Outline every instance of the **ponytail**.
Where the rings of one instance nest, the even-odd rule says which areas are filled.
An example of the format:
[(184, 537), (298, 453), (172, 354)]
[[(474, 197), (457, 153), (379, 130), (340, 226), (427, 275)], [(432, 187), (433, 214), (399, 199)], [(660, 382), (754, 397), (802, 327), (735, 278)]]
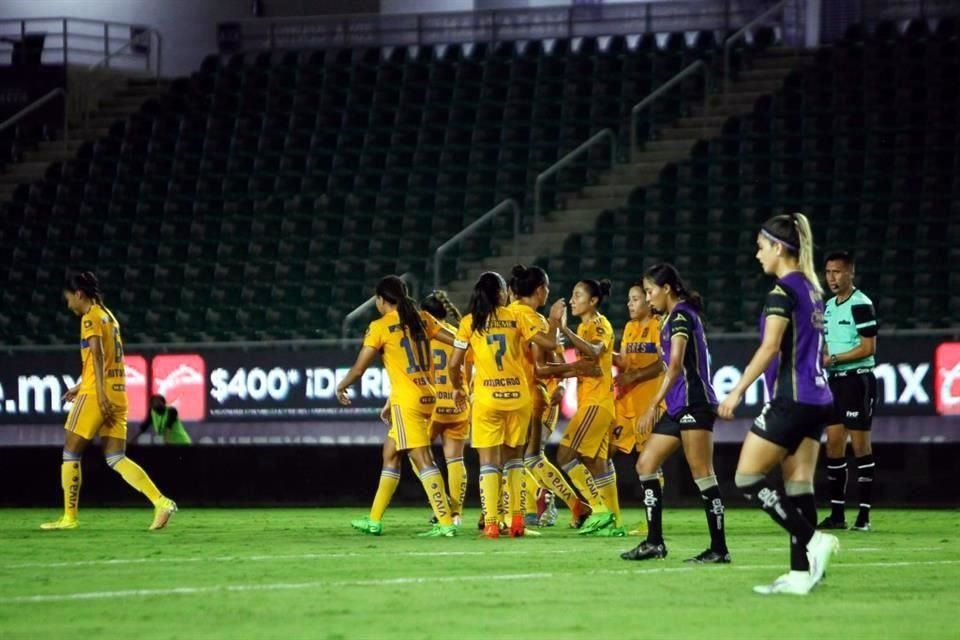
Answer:
[(409, 297), (406, 285), (399, 277), (391, 275), (383, 278), (376, 287), (376, 294), (391, 304), (396, 305), (401, 324), (415, 347), (414, 354), (418, 365), (421, 371), (430, 371), (430, 344), (423, 321), (414, 301)]
[(461, 315), (459, 311), (449, 298), (446, 292), (441, 290), (435, 290), (420, 303), (420, 308), (429, 313), (438, 320), (445, 321), (451, 321), (451, 323), (456, 324), (461, 320)]
[(803, 274), (807, 279), (812, 287), (818, 294), (823, 295), (823, 290), (814, 267), (814, 246), (812, 229), (808, 219), (804, 214), (799, 212), (793, 214), (799, 237), (799, 245), (798, 258), (800, 269)]
[(468, 311), (472, 316), (473, 330), (482, 335), (485, 331), (490, 317), (496, 317), (496, 310), (500, 305), (500, 293), (506, 290), (506, 281), (496, 272), (484, 272), (476, 283), (470, 299)]

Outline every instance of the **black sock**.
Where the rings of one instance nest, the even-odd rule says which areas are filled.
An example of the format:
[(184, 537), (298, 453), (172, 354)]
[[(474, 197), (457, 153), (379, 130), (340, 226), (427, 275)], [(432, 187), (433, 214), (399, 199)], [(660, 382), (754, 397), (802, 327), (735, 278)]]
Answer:
[[(792, 505), (811, 526), (815, 526), (817, 521), (817, 517), (814, 493), (806, 493), (804, 494), (787, 496), (787, 502)], [(790, 539), (790, 560), (791, 570), (804, 571), (809, 571), (809, 562), (806, 553), (806, 545), (800, 545), (796, 537), (791, 534)]]
[(871, 453), (862, 457), (855, 458), (858, 470), (859, 506), (860, 507), (857, 519), (857, 524), (863, 524), (869, 522), (872, 496), (872, 490), (875, 468), (874, 458)]
[(848, 477), (847, 461), (845, 457), (837, 458), (831, 458), (827, 457), (826, 461), (830, 495), (831, 509), (831, 519), (835, 521), (843, 521), (845, 517), (844, 509), (845, 493)]
[(643, 493), (643, 502), (645, 506), (648, 526), (647, 542), (657, 545), (664, 543), (662, 529), (662, 490), (658, 477), (655, 473), (652, 477), (641, 477), (640, 482)]
[(701, 496), (703, 503), (711, 539), (711, 550), (721, 554), (724, 554), (728, 552), (725, 539), (725, 533), (724, 514), (725, 510), (718, 485), (714, 484), (713, 486), (701, 491)]
[(737, 486), (741, 489), (748, 500), (757, 504), (778, 524), (792, 535), (801, 546), (805, 549), (815, 531), (813, 526), (791, 502), (782, 500), (780, 492), (772, 487), (764, 477), (750, 481), (752, 478), (742, 478), (738, 473), (737, 478)]

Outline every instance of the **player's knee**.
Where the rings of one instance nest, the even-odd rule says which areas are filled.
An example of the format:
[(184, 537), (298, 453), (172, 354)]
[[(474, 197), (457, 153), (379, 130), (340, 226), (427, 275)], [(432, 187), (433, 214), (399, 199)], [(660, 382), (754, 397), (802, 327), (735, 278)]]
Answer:
[(117, 464), (126, 457), (124, 452), (117, 452), (115, 453), (110, 453), (105, 455), (105, 459), (108, 466), (113, 469), (116, 469)]

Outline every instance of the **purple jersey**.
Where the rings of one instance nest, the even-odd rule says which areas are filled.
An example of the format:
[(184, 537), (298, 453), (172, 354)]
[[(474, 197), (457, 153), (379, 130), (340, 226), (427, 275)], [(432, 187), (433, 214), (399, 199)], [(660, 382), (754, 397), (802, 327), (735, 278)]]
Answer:
[(788, 325), (782, 338), (779, 353), (764, 374), (766, 386), (770, 397), (787, 399), (795, 402), (814, 405), (832, 404), (832, 397), (822, 365), (821, 355), (824, 342), (823, 320), (824, 304), (821, 296), (801, 272), (793, 272), (778, 280), (767, 296), (761, 318), (761, 338), (765, 333), (766, 319), (770, 316), (779, 316), (788, 320)]
[(684, 336), (687, 340), (682, 366), (682, 372), (669, 390), (666, 397), (667, 413), (674, 416), (687, 407), (698, 406), (717, 406), (717, 400), (712, 384), (709, 350), (702, 322), (694, 307), (686, 301), (680, 301), (669, 314), (661, 329), (661, 346), (664, 363), (669, 366), (671, 359), (671, 339), (675, 336)]

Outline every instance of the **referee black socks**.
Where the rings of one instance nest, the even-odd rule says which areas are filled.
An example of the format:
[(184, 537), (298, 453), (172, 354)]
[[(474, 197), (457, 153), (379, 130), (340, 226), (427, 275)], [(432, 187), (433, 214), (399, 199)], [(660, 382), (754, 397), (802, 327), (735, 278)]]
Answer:
[(869, 454), (864, 456), (856, 458), (858, 486), (859, 492), (859, 511), (856, 522), (856, 526), (860, 527), (870, 522), (870, 514), (875, 467), (873, 454)]
[(827, 457), (826, 461), (831, 507), (831, 514), (830, 519), (835, 522), (839, 523), (845, 520), (844, 508), (846, 487), (848, 479), (848, 471), (846, 457), (834, 458)]

